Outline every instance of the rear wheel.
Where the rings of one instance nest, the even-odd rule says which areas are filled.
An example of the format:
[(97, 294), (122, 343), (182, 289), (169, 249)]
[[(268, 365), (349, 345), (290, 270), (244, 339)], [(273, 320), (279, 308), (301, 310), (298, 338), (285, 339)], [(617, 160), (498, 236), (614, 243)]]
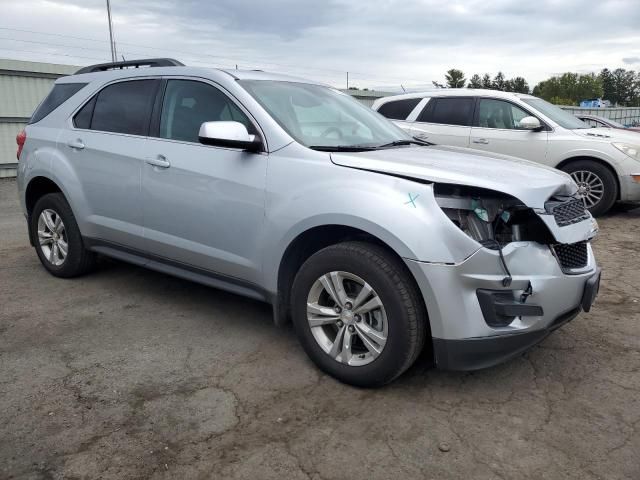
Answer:
[(616, 179), (609, 169), (600, 163), (590, 160), (579, 160), (570, 163), (561, 169), (569, 173), (578, 186), (578, 192), (582, 197), (586, 207), (595, 216), (599, 216), (607, 212), (614, 204), (618, 196), (618, 189)]
[(95, 254), (85, 249), (80, 232), (70, 207), (64, 196), (60, 193), (52, 193), (43, 196), (36, 203), (30, 218), (31, 224), (31, 229), (37, 254), (44, 267), (53, 275), (67, 278), (77, 276), (85, 273), (93, 267), (95, 262)]
[(308, 259), (297, 274), (292, 291), (292, 309), (295, 328), (303, 347), (312, 360), (325, 372), (346, 383), (366, 387), (378, 386), (390, 382), (412, 365), (422, 348), (425, 340), (427, 320), (421, 298), (409, 274), (400, 262), (381, 247), (361, 242), (348, 242), (324, 248)]

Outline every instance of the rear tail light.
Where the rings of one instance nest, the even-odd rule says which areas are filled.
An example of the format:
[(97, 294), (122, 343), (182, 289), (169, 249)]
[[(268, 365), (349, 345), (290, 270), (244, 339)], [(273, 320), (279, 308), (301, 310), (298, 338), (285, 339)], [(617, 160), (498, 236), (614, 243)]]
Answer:
[(17, 151), (17, 157), (18, 161), (20, 159), (20, 155), (21, 153), (27, 137), (26, 134), (25, 130), (22, 130), (16, 137), (16, 141), (18, 146)]

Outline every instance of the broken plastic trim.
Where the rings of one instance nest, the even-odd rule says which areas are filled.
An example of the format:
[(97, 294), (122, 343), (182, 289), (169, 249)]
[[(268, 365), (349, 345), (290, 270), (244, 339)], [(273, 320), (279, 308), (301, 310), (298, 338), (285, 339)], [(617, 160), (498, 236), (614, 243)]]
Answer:
[(503, 254), (503, 247), (509, 243), (516, 241), (533, 241), (544, 244), (551, 244), (554, 240), (553, 236), (546, 225), (533, 210), (514, 197), (502, 193), (480, 188), (462, 186), (446, 184), (434, 184), (434, 192), (436, 201), (448, 218), (466, 234), (484, 247), (498, 251), (501, 266), (505, 273), (501, 284), (507, 288), (512, 282), (512, 277)]

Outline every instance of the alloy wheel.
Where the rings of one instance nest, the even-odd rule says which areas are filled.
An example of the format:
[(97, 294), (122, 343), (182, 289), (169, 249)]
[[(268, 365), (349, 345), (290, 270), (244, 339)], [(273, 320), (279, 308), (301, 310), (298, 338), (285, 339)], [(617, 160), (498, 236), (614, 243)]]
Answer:
[(578, 193), (582, 198), (585, 204), (585, 207), (589, 209), (593, 207), (601, 201), (604, 195), (604, 184), (602, 180), (598, 175), (591, 171), (585, 170), (578, 170), (571, 173), (571, 176), (578, 186)]
[(374, 289), (361, 278), (354, 274), (342, 271), (332, 271), (318, 278), (311, 287), (307, 300), (307, 319), (313, 335), (319, 346), (336, 361), (351, 366), (361, 366), (371, 363), (381, 354), (387, 341), (388, 331), (388, 323), (383, 303)]
[(64, 224), (59, 214), (51, 209), (44, 209), (41, 213), (38, 219), (37, 235), (40, 248), (47, 261), (53, 265), (60, 266), (64, 263), (68, 253), (68, 241)]

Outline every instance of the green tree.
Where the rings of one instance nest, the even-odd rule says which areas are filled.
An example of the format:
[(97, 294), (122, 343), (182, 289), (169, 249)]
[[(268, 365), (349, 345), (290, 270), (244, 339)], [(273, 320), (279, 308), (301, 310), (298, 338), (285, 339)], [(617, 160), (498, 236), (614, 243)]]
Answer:
[(483, 88), (482, 80), (479, 74), (474, 74), (471, 78), (467, 86), (469, 88), (479, 89)]
[(616, 103), (624, 106), (631, 105), (636, 95), (635, 89), (636, 87), (636, 83), (635, 72), (626, 70), (621, 68), (618, 68), (611, 73), (614, 81), (616, 95), (617, 99)]
[(534, 88), (534, 95), (541, 97), (553, 103), (568, 105), (578, 105), (581, 100), (601, 97), (603, 92), (601, 78), (592, 73), (582, 75), (576, 73), (568, 72), (559, 76), (555, 76), (541, 82)]
[(505, 89), (506, 84), (504, 75), (502, 72), (498, 72), (498, 73), (494, 78), (492, 84), (492, 88), (495, 90), (504, 91)]
[(603, 91), (603, 98), (610, 101), (613, 104), (617, 103), (615, 84), (611, 71), (607, 68), (603, 68), (599, 75), (599, 78), (602, 85)]
[(493, 84), (490, 76), (487, 72), (482, 78), (482, 88), (485, 89), (491, 89), (493, 88)]
[(446, 72), (445, 78), (447, 87), (452, 88), (463, 88), (466, 83), (466, 79), (463, 72), (457, 69), (451, 69)]
[(530, 92), (529, 86), (526, 80), (522, 77), (518, 76), (510, 80), (511, 86), (511, 91), (518, 93), (529, 94)]

